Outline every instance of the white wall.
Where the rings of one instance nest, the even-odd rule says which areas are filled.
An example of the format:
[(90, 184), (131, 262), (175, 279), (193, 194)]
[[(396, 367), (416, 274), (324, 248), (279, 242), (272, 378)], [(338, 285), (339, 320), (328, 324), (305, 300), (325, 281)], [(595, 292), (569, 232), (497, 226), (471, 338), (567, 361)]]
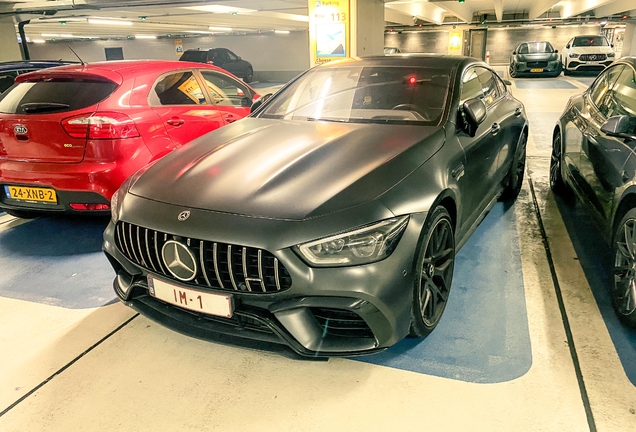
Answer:
[[(309, 40), (307, 31), (298, 31), (285, 35), (268, 33), (261, 35), (193, 37), (182, 38), (184, 50), (198, 48), (225, 47), (252, 63), (256, 79), (263, 81), (286, 81), (309, 67)], [(31, 59), (78, 60), (67, 47), (71, 46), (83, 60), (89, 62), (106, 61), (104, 48), (118, 47), (122, 48), (125, 59), (149, 59), (178, 60), (175, 50), (174, 38), (162, 38), (154, 40), (144, 39), (137, 40), (133, 39), (60, 42), (48, 42), (44, 44), (29, 44)]]
[(0, 61), (9, 61), (20, 60), (22, 59), (21, 50), (18, 44), (16, 36), (16, 29), (13, 20), (5, 18), (6, 19), (0, 19), (0, 40), (4, 41), (0, 50)]

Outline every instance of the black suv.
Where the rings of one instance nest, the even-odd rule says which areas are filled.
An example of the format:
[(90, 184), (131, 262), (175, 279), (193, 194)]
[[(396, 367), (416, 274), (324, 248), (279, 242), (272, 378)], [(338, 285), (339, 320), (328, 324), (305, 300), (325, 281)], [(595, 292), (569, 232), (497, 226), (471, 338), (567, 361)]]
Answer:
[(185, 51), (180, 58), (181, 61), (187, 61), (212, 64), (228, 71), (236, 76), (241, 78), (248, 83), (253, 81), (253, 68), (250, 62), (242, 59), (231, 51), (224, 48), (212, 48), (207, 50), (195, 49)]

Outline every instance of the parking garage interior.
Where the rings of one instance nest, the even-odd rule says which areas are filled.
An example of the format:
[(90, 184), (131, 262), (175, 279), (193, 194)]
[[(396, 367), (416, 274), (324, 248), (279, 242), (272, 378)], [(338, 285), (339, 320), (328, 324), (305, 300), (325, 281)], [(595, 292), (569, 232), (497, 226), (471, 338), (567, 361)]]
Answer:
[(228, 341), (201, 340), (170, 330), (121, 303), (112, 287), (115, 273), (103, 251), (103, 234), (110, 216), (45, 215), (27, 219), (0, 212), (0, 431), (89, 431), (170, 430), (383, 431), (388, 429), (458, 431), (631, 431), (636, 429), (636, 331), (620, 322), (613, 310), (607, 281), (612, 279), (613, 251), (593, 217), (580, 205), (555, 194), (549, 185), (554, 129), (569, 100), (594, 84), (598, 71), (546, 77), (510, 77), (511, 53), (523, 42), (548, 41), (560, 54), (577, 35), (604, 35), (617, 59), (636, 55), (636, 7), (630, 0), (528, 0), (402, 1), (224, 0), (212, 1), (0, 0), (1, 62), (58, 60), (91, 64), (122, 60), (177, 61), (185, 50), (225, 48), (251, 63), (254, 75), (249, 86), (261, 95), (275, 93), (298, 75), (322, 62), (315, 52), (314, 8), (346, 4), (351, 35), (345, 46), (346, 57), (382, 56), (389, 47), (395, 51), (387, 56), (447, 55), (475, 57), (489, 65), (507, 84), (508, 91), (524, 104), (529, 128), (525, 177), (516, 203), (496, 202), (456, 256), (453, 284), (446, 310), (436, 330), (424, 339), (408, 337), (380, 352), (362, 356), (304, 359), (263, 346), (244, 346)]

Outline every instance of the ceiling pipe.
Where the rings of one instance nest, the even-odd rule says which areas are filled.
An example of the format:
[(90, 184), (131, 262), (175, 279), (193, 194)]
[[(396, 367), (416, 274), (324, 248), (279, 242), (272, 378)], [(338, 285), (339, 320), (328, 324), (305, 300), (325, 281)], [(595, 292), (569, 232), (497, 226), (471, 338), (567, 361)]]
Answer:
[(27, 21), (22, 21), (18, 23), (18, 29), (21, 39), (21, 43), (23, 51), (24, 59), (25, 60), (30, 60), (30, 56), (26, 36), (24, 29), (24, 26), (30, 23), (30, 20), (25, 20)]

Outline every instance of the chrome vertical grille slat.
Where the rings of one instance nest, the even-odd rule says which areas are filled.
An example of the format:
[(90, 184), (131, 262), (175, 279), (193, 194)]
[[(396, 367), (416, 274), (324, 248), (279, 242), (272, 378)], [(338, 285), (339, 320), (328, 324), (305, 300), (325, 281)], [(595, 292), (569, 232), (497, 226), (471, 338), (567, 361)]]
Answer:
[(199, 256), (200, 260), (201, 270), (203, 274), (205, 280), (208, 286), (212, 286), (208, 277), (207, 272), (207, 267), (205, 261), (204, 253), (205, 249), (204, 241), (202, 239), (199, 246), (200, 250)]
[(201, 267), (201, 273), (189, 283), (202, 289), (213, 289), (229, 291), (237, 291), (250, 295), (283, 291), (290, 288), (292, 283), (290, 276), (282, 263), (272, 254), (265, 250), (241, 245), (236, 245), (184, 237), (154, 230), (120, 221), (115, 228), (115, 243), (120, 252), (135, 265), (170, 279), (174, 279), (165, 266), (162, 255), (162, 246), (170, 239), (182, 242), (197, 256)]
[(141, 264), (141, 262), (137, 256), (136, 252), (134, 248), (134, 244), (132, 236), (132, 224), (129, 224), (128, 229), (128, 234), (130, 242), (130, 248), (132, 251), (132, 257), (133, 255), (135, 261), (139, 264)]
[(232, 246), (228, 244), (227, 253), (227, 259), (228, 269), (232, 285), (234, 289), (238, 291), (238, 288), (235, 281), (232, 263)]
[(222, 278), (221, 278), (219, 270), (218, 249), (218, 245), (215, 241), (215, 243), (213, 243), (213, 261), (215, 273), (217, 280), (219, 284), (222, 289), (225, 289)]
[(278, 264), (279, 262), (277, 258), (274, 258), (274, 270), (276, 287), (279, 292), (281, 289), (280, 281), (280, 277), (279, 273)]
[(157, 273), (157, 269), (154, 263), (151, 252), (150, 251), (150, 246), (149, 242), (148, 233), (149, 230), (146, 228), (144, 228), (145, 232), (144, 238), (145, 238), (146, 251), (151, 265), (153, 270)]
[(247, 258), (247, 248), (243, 246), (242, 251), (242, 263), (243, 273), (245, 284), (249, 292), (250, 291), (251, 293), (252, 289), (250, 284), (248, 281), (249, 273), (248, 275)]
[(258, 272), (262, 290), (263, 292), (267, 292), (267, 290), (264, 282), (263, 271), (262, 254), (262, 250), (259, 249), (257, 253), (258, 267)]

